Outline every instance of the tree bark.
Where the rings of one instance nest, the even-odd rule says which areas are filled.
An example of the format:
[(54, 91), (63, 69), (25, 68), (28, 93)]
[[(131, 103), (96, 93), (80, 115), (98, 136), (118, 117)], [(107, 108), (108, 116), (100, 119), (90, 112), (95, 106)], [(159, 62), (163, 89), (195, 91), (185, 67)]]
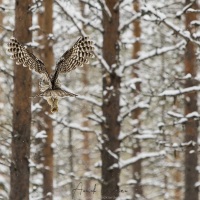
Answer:
[[(108, 65), (110, 66), (111, 72), (106, 71), (104, 68), (102, 69), (103, 77), (102, 81), (103, 83), (103, 101), (102, 110), (104, 119), (101, 126), (102, 131), (102, 135), (103, 141), (101, 153), (102, 165), (102, 177), (103, 181), (101, 193), (102, 199), (109, 198), (116, 199), (119, 195), (119, 187), (118, 185), (119, 181), (120, 169), (118, 168), (109, 169), (113, 164), (117, 164), (119, 159), (119, 154), (120, 142), (118, 138), (120, 131), (120, 122), (119, 124), (118, 119), (120, 108), (119, 102), (120, 96), (120, 86), (121, 78), (114, 72), (118, 65), (119, 51), (118, 41), (119, 39), (119, 33), (118, 29), (119, 25), (119, 7), (114, 8), (114, 7), (118, 1), (116, 0), (106, 0), (105, 2), (112, 16), (108, 16), (108, 12), (105, 11), (102, 5), (103, 13), (103, 26), (104, 30), (103, 39), (103, 56)], [(116, 155), (117, 156), (113, 156), (112, 153)]]
[[(40, 114), (41, 118), (44, 120), (44, 124), (42, 124), (39, 128), (46, 131), (47, 137), (43, 145), (43, 163), (44, 167), (43, 172), (43, 195), (45, 199), (46, 200), (52, 200), (53, 198), (53, 150), (52, 146), (53, 140), (53, 127), (51, 118), (45, 113), (50, 113), (50, 108), (46, 101), (42, 101), (42, 106), (43, 108)], [(50, 1), (44, 1), (44, 13), (41, 13), (40, 20), (39, 18), (40, 26), (41, 28), (44, 35), (43, 34), (43, 39), (42, 43), (44, 46), (44, 48), (41, 54), (42, 59), (44, 62), (48, 72), (51, 73), (53, 64), (54, 64), (54, 60), (53, 45), (52, 47), (53, 42), (50, 38), (49, 40), (49, 34), (53, 34), (53, 0), (48, 0)]]
[[(30, 172), (29, 168), (30, 146), (31, 120), (31, 85), (32, 87), (31, 73), (29, 69), (22, 66), (18, 66), (14, 65), (14, 88), (13, 111), (13, 121), (12, 142), (11, 146), (12, 150), (11, 163), (11, 178), (10, 182), (11, 186), (10, 196), (10, 200), (29, 200), (29, 178)], [(22, 43), (30, 42), (32, 37), (29, 27), (32, 25), (32, 14), (29, 10), (29, 6), (31, 5), (31, 0), (16, 0), (15, 5), (15, 27), (14, 36)]]
[[(2, 94), (3, 94), (3, 90), (1, 84), (0, 86), (0, 92), (1, 96), (0, 94), (0, 100), (1, 102), (5, 102), (5, 101)], [(0, 24), (3, 25), (4, 12), (3, 14), (3, 12), (5, 11), (1, 10), (0, 11)], [(0, 56), (0, 60), (3, 60), (4, 62), (5, 58), (5, 57), (2, 53)], [(1, 48), (1, 52), (3, 48), (3, 41), (0, 42)], [(0, 35), (3, 31), (2, 28), (1, 30), (0, 28)], [(0, 4), (1, 6), (3, 2), (1, 1), (3, 0), (0, 0)], [(0, 113), (1, 114), (3, 114), (1, 110)]]
[[(84, 139), (83, 140), (83, 150), (82, 157), (85, 167), (84, 171), (90, 171), (90, 154), (89, 156), (90, 150), (90, 140), (89, 133), (86, 131), (84, 131), (83, 134)], [(88, 67), (84, 67), (83, 76), (82, 74), (82, 79), (83, 87), (87, 88), (89, 84), (88, 73), (89, 75), (89, 69)], [(80, 2), (80, 6), (81, 10), (80, 10), (83, 17), (85, 18), (87, 17), (85, 13), (85, 3), (81, 1)], [(82, 109), (82, 118), (85, 119), (86, 119), (88, 114), (89, 114), (88, 109), (88, 108), (84, 106)], [(89, 179), (87, 179), (84, 181), (84, 185), (86, 189), (91, 188), (91, 180)], [(92, 200), (92, 196), (91, 193), (87, 192), (85, 194), (85, 199), (89, 199)], [(88, 120), (85, 120), (82, 122), (82, 126), (85, 127), (89, 127), (89, 123)], [(82, 28), (85, 32), (86, 30), (86, 26), (82, 25)]]
[[(74, 178), (73, 173), (74, 175), (74, 162), (73, 160), (74, 156), (73, 141), (73, 131), (70, 127), (69, 129), (68, 134), (68, 140), (69, 156), (69, 172), (71, 180), (72, 180), (69, 185), (70, 185), (70, 195), (72, 200), (73, 198), (73, 192), (74, 186), (73, 182)], [(70, 115), (69, 116), (70, 118)]]
[[(133, 179), (136, 180), (136, 183), (134, 187), (133, 194), (133, 200), (140, 199), (142, 195), (143, 197), (143, 192), (141, 183), (142, 171), (142, 160), (140, 159), (134, 164), (133, 165)], [(136, 39), (140, 38), (141, 34), (140, 20), (134, 20), (133, 24), (134, 32), (133, 30), (133, 35)], [(140, 41), (136, 40), (133, 47), (133, 51), (132, 58), (136, 60), (141, 49), (141, 45)], [(138, 139), (136, 139), (136, 144), (134, 145), (133, 152), (133, 156), (136, 156), (141, 153), (141, 147), (140, 140)], [(140, 126), (139, 117), (141, 113), (141, 109), (138, 108), (132, 113), (132, 117), (135, 121), (135, 118), (138, 122), (137, 127), (138, 129)], [(140, 9), (139, 0), (137, 0), (133, 2), (133, 8), (135, 12), (140, 12)], [(133, 73), (133, 78), (138, 78), (139, 76), (137, 72), (138, 68), (138, 66), (134, 66)], [(139, 90), (140, 92), (141, 90), (141, 88), (140, 83), (136, 83), (136, 89), (135, 96), (137, 96)]]
[[(197, 150), (198, 142), (197, 140), (198, 136), (198, 128), (199, 124), (197, 120), (191, 119), (186, 123), (185, 128), (185, 142), (188, 143), (185, 150), (185, 190), (184, 199), (186, 200), (190, 199), (194, 200), (198, 200), (198, 188), (195, 187), (195, 184), (198, 180), (198, 172), (196, 168), (198, 164)], [(197, 62), (195, 53), (196, 53), (195, 49), (196, 49), (194, 44), (189, 41), (186, 47), (185, 53), (185, 57), (184, 61), (185, 65), (185, 74), (191, 73), (189, 74), (191, 74), (193, 78), (186, 80), (185, 84), (185, 88), (193, 86), (197, 84), (194, 80), (197, 74)], [(185, 96), (185, 115), (186, 115), (195, 111), (198, 111), (197, 98), (197, 92), (192, 92), (194, 93), (186, 93)], [(188, 13), (186, 11), (185, 18), (185, 23), (186, 29), (190, 31), (191, 33), (194, 31), (190, 24), (191, 21), (196, 20), (197, 20), (197, 17), (195, 13)], [(199, 9), (198, 8), (196, 1), (193, 5), (194, 10), (195, 9)], [(186, 0), (185, 4), (188, 5), (190, 2), (190, 0)]]

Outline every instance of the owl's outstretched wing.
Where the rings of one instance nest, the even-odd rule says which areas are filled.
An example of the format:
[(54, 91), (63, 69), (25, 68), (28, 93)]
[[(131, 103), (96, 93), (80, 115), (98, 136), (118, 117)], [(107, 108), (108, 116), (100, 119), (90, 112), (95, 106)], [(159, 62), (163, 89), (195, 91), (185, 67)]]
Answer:
[(38, 73), (45, 76), (46, 79), (51, 82), (49, 76), (48, 72), (47, 71), (43, 62), (32, 54), (32, 53), (27, 50), (27, 48), (19, 43), (16, 38), (12, 37), (7, 45), (7, 50), (10, 55), (11, 53), (11, 59), (12, 59), (16, 60), (16, 64), (23, 64), (24, 67), (29, 67), (30, 70), (34, 70)]
[(77, 67), (79, 67), (83, 65), (84, 64), (88, 64), (89, 62), (89, 60), (87, 59), (94, 57), (94, 55), (93, 50), (94, 52), (93, 42), (87, 37), (80, 37), (74, 45), (68, 50), (64, 53), (58, 61), (56, 65), (56, 69), (53, 80), (57, 79), (59, 73), (65, 73), (69, 72)]

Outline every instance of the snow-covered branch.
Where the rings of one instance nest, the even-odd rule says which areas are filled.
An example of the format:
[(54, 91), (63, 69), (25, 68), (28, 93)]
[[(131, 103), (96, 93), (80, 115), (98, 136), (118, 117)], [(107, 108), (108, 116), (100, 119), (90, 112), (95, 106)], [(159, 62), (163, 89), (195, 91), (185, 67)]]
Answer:
[(148, 109), (149, 108), (149, 104), (146, 102), (139, 102), (139, 103), (133, 106), (132, 108), (128, 109), (129, 110), (124, 113), (120, 115), (119, 114), (118, 121), (120, 123), (130, 114), (135, 110), (138, 109)]
[(120, 74), (123, 73), (123, 72), (126, 68), (134, 65), (145, 60), (156, 56), (161, 55), (170, 51), (172, 51), (176, 49), (178, 49), (184, 45), (185, 45), (185, 41), (181, 41), (175, 45), (166, 47), (158, 48), (154, 50), (144, 53), (142, 53), (142, 55), (136, 59), (132, 59), (125, 62), (123, 66), (122, 64), (118, 70), (119, 75)]
[(124, 23), (121, 23), (119, 27), (119, 30), (120, 32), (125, 30), (132, 22), (140, 18), (143, 14), (142, 13), (138, 13), (134, 15), (128, 20), (124, 21)]
[(189, 8), (187, 11), (187, 13), (200, 13), (200, 10), (196, 10), (196, 9)]
[(82, 132), (93, 132), (95, 131), (87, 127), (84, 127), (77, 123), (69, 123), (63, 122), (63, 126), (64, 125), (69, 128), (81, 131)]
[(159, 94), (160, 97), (165, 96), (174, 96), (181, 95), (186, 93), (200, 91), (200, 86), (194, 86), (190, 87), (184, 88), (182, 90), (182, 88), (174, 90), (166, 90)]
[(58, 124), (61, 124), (65, 127), (72, 129), (79, 130), (81, 132), (96, 132), (88, 127), (85, 127), (77, 123), (69, 123), (64, 120), (59, 120), (55, 117), (57, 116), (52, 115), (50, 116), (53, 120), (57, 121)]
[(95, 25), (95, 24), (91, 22), (91, 20), (86, 19), (78, 15), (76, 15), (76, 12), (73, 17), (77, 19), (79, 21), (80, 21), (85, 25), (89, 26), (94, 29), (100, 31), (98, 32), (103, 33), (103, 29), (102, 28), (97, 25), (99, 24)]
[(118, 8), (123, 1), (124, 0), (120, 0), (115, 4), (113, 9), (115, 10), (118, 9)]
[(0, 73), (2, 73), (10, 77), (14, 78), (13, 74), (11, 74), (8, 72), (7, 71), (7, 70), (0, 68)]
[(110, 67), (109, 66), (105, 59), (100, 55), (96, 53), (95, 54), (96, 56), (104, 68), (110, 73), (111, 73)]
[(139, 129), (135, 128), (130, 132), (126, 133), (120, 132), (120, 134), (118, 138), (121, 142), (122, 141), (128, 137), (133, 135), (134, 134), (138, 133), (138, 130)]
[(102, 124), (105, 120), (101, 113), (96, 113), (93, 107), (92, 106), (92, 111), (93, 115), (91, 115), (87, 118), (93, 120), (94, 121), (98, 124)]
[(198, 45), (200, 45), (200, 42), (196, 40), (192, 37), (190, 32), (185, 30), (182, 30), (177, 26), (170, 22), (171, 21), (166, 20), (166, 17), (164, 13), (162, 13), (158, 10), (157, 10), (151, 6), (148, 5), (148, 7), (144, 7), (142, 8), (145, 12), (149, 12), (148, 11), (158, 18), (159, 19), (161, 23), (165, 24), (166, 26), (174, 31), (174, 33), (185, 39), (187, 42), (188, 40)]
[(186, 115), (185, 116), (179, 113), (173, 112), (174, 111), (171, 111), (167, 112), (168, 115), (174, 118), (180, 119), (179, 121), (174, 124), (178, 124), (185, 123), (187, 121), (189, 120), (187, 119), (198, 119), (200, 118), (200, 114), (196, 111), (189, 113)]
[(176, 16), (179, 17), (185, 13), (194, 3), (196, 1), (194, 1), (192, 2), (187, 5), (180, 11), (176, 13)]
[[(105, 12), (109, 19), (113, 18), (112, 17), (112, 15), (110, 11), (105, 2), (105, 0), (98, 0), (98, 1), (101, 6), (103, 11)], [(113, 7), (113, 9), (114, 9), (114, 8)]]
[(79, 23), (75, 20), (74, 16), (70, 15), (72, 14), (68, 12), (63, 6), (60, 1), (55, 0), (55, 2), (61, 9), (65, 15), (69, 17), (75, 26), (78, 30), (82, 36), (86, 36), (87, 35), (82, 28), (78, 25)]
[(100, 107), (101, 107), (102, 103), (99, 102), (94, 99), (94, 98), (86, 96), (78, 96), (75, 98), (86, 101), (92, 104), (93, 105)]
[(94, 180), (100, 183), (104, 182), (103, 181), (101, 178), (101, 177), (98, 176), (90, 171), (88, 171), (83, 174), (83, 178), (88, 178), (86, 179)]
[(158, 152), (153, 152), (141, 153), (136, 156), (126, 160), (122, 160), (122, 159), (118, 162), (120, 163), (116, 163), (108, 168), (110, 169), (110, 170), (115, 168), (119, 168), (122, 169), (137, 162), (137, 161), (142, 160), (149, 158), (156, 157), (162, 157), (166, 155), (165, 151), (162, 151)]
[(0, 28), (10, 32), (13, 32), (14, 30), (14, 28), (13, 27), (0, 25)]

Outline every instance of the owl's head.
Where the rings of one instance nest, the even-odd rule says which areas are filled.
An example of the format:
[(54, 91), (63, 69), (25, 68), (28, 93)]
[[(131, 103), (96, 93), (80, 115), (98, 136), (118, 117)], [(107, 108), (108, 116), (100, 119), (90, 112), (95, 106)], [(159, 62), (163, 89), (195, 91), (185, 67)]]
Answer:
[(49, 97), (47, 100), (48, 103), (51, 107), (51, 112), (53, 113), (58, 112), (58, 99), (54, 97)]

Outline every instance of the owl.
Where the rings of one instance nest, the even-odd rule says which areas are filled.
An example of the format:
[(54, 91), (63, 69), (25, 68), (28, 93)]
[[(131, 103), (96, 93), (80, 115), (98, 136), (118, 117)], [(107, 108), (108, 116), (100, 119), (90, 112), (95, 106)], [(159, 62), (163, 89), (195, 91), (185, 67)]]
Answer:
[(40, 93), (33, 97), (42, 97), (47, 100), (48, 103), (51, 107), (51, 113), (58, 112), (58, 101), (62, 98), (69, 96), (76, 97), (77, 95), (69, 92), (61, 88), (61, 84), (58, 78), (61, 73), (65, 73), (69, 72), (77, 67), (83, 66), (83, 64), (88, 64), (89, 60), (87, 59), (94, 57), (94, 49), (93, 42), (87, 37), (80, 37), (71, 48), (64, 53), (61, 57), (56, 64), (55, 72), (53, 74), (49, 75), (43, 62), (28, 50), (26, 46), (24, 46), (18, 42), (16, 38), (12, 37), (7, 45), (7, 50), (10, 55), (11, 53), (11, 59), (16, 60), (16, 64), (20, 65), (21, 63), (24, 67), (28, 67), (31, 70), (33, 70), (41, 75), (39, 83), (39, 87)]

